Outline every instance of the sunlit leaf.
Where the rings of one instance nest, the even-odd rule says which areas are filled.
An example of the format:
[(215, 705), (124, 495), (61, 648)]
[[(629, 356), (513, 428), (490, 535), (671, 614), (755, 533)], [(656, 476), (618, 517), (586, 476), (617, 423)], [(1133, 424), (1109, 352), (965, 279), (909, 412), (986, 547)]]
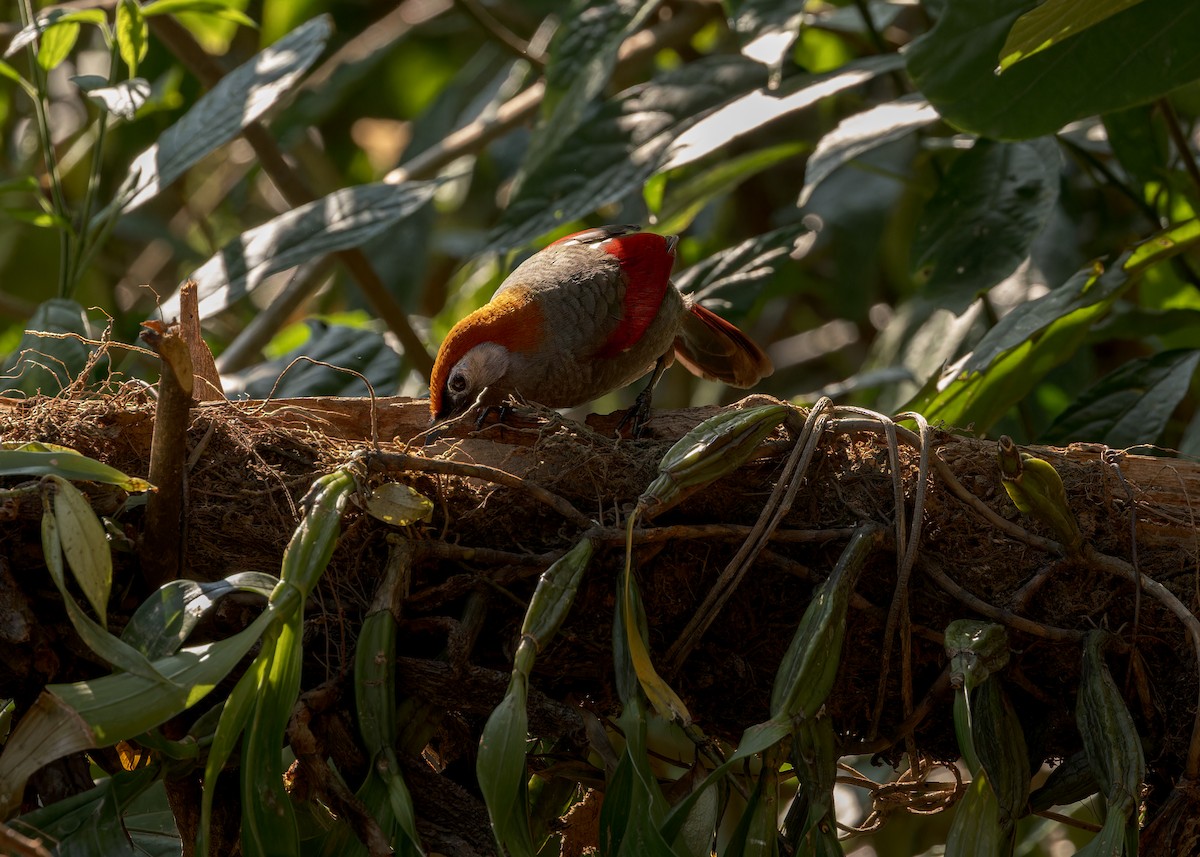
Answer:
[[(150, 83), (143, 78), (133, 78), (110, 87), (104, 79), (97, 76), (82, 76), (71, 79), (87, 94), (88, 98), (101, 105), (112, 114), (126, 120), (133, 119), (137, 111), (150, 97), (152, 91)], [(104, 83), (99, 86), (91, 86), (96, 78)]]
[(759, 296), (762, 286), (774, 275), (777, 268), (787, 257), (800, 257), (810, 245), (813, 235), (803, 223), (797, 222), (750, 239), (713, 254), (688, 268), (675, 277), (675, 283), (683, 292), (691, 294), (699, 301), (713, 304), (722, 308), (731, 308), (735, 314), (746, 311)]
[(155, 0), (142, 8), (143, 16), (190, 14), (206, 15), (234, 22), (247, 27), (257, 28), (257, 23), (240, 9), (233, 0)]
[(1040, 6), (1020, 16), (1014, 24), (1001, 50), (998, 70), (1002, 72), (1014, 64), (1067, 39), (1097, 24), (1114, 15), (1142, 2), (1144, 0), (1091, 0), (1087, 3), (1080, 3), (1075, 0), (1046, 0)]
[(134, 0), (119, 0), (116, 11), (116, 37), (121, 58), (127, 65), (131, 77), (135, 77), (140, 63), (147, 56), (149, 45), (149, 29), (139, 4)]
[(1200, 360), (1200, 350), (1174, 350), (1127, 362), (1086, 390), (1061, 414), (1039, 439), (1045, 443), (1099, 442), (1115, 448), (1126, 448), (1140, 443), (1153, 444), (1159, 439), (1177, 405), (1187, 393)]
[[(1173, 0), (1145, 0), (1135, 9), (1108, 19), (1011, 67), (1001, 76), (994, 74), (1007, 34), (1018, 17), (1036, 7), (1036, 0), (955, 0), (946, 4), (933, 29), (911, 44), (906, 53), (909, 72), (923, 94), (948, 122), (963, 130), (995, 139), (1021, 139), (1049, 135), (1073, 120), (1148, 102), (1200, 77), (1200, 4)], [(1093, 4), (1073, 4), (1082, 8)]]
[(0, 449), (0, 476), (27, 475), (33, 476), (56, 475), (65, 479), (90, 481), (120, 486), (130, 492), (141, 492), (150, 490), (150, 484), (142, 479), (130, 476), (110, 466), (65, 447), (30, 442), (17, 444), (4, 444)]
[(38, 64), (46, 71), (52, 70), (64, 61), (74, 46), (80, 31), (80, 25), (72, 21), (60, 20), (42, 32), (37, 58)]
[[(434, 182), (409, 182), (395, 186), (383, 182), (345, 188), (280, 215), (264, 224), (245, 232), (190, 275), (197, 284), (201, 316), (210, 317), (251, 292), (271, 275), (335, 251), (357, 246), (416, 211), (432, 197), (438, 185)], [(178, 314), (177, 294), (162, 305), (162, 314), (169, 318)]]
[(155, 143), (136, 158), (129, 170), (129, 177), (113, 202), (120, 211), (130, 211), (147, 202), (203, 157), (230, 140), (293, 89), (307, 69), (320, 55), (332, 29), (328, 17), (312, 19), (225, 76), (178, 121), (159, 136)]

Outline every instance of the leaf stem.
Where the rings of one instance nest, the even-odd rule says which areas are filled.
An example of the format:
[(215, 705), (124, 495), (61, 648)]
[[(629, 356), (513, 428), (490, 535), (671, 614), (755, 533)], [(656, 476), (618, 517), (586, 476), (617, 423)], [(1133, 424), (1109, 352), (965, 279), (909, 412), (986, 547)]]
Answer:
[[(55, 212), (66, 225), (59, 228), (59, 297), (66, 297), (70, 294), (68, 274), (70, 266), (72, 230), (63, 192), (61, 179), (49, 127), (46, 99), (47, 86), (46, 73), (38, 62), (35, 44), (40, 44), (41, 28), (38, 26), (39, 36), (38, 42), (30, 42), (26, 49), (36, 94), (34, 99), (35, 115)], [(36, 19), (33, 12), (31, 0), (21, 0), (19, 7), (23, 27), (34, 26)]]

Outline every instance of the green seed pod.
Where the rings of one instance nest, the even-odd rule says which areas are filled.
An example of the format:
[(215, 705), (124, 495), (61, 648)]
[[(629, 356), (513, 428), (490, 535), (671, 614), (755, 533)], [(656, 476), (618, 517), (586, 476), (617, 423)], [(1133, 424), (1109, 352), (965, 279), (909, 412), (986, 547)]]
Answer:
[(1108, 800), (1110, 812), (1120, 812), (1127, 818), (1136, 811), (1145, 770), (1142, 746), (1132, 718), (1104, 660), (1103, 651), (1106, 635), (1104, 631), (1090, 631), (1085, 639), (1082, 670), (1077, 703), (1077, 722), (1092, 771), (1101, 791)]
[(996, 796), (999, 809), (999, 823), (1010, 831), (1017, 819), (1026, 814), (1030, 787), (1030, 771), (1027, 748), (1022, 728), (1011, 703), (998, 678), (994, 675), (970, 692), (971, 736), (980, 764)]
[(1019, 453), (1009, 436), (1002, 436), (998, 444), (998, 458), (1005, 490), (1020, 511), (1041, 521), (1051, 528), (1069, 552), (1076, 553), (1082, 548), (1083, 538), (1076, 519), (1070, 508), (1062, 481), (1056, 469), (1048, 462), (1025, 453)]
[(699, 424), (671, 447), (660, 463), (658, 476), (639, 498), (638, 505), (645, 517), (652, 517), (679, 503), (696, 490), (728, 474), (744, 463), (758, 446), (788, 416), (790, 405), (780, 404), (724, 411)]
[(1055, 767), (1041, 787), (1030, 796), (1030, 808), (1032, 812), (1043, 812), (1055, 806), (1064, 806), (1072, 804), (1091, 796), (1097, 792), (1099, 787), (1090, 765), (1086, 751), (1080, 750)]

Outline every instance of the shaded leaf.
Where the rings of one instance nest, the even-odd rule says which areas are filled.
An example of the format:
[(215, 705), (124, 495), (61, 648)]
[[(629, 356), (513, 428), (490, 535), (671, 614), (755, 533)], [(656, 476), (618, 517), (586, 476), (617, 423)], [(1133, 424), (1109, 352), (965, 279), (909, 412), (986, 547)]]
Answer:
[[(332, 367), (354, 370), (363, 374), (374, 387), (381, 388), (394, 383), (400, 369), (401, 358), (381, 334), (373, 330), (341, 324), (328, 324), (316, 319), (306, 319), (302, 324), (309, 329), (309, 337), (280, 357), (222, 377), (227, 394), (254, 398), (332, 395), (363, 395), (367, 392), (363, 381), (355, 375)], [(282, 373), (301, 355), (331, 365), (325, 366), (302, 361), (280, 378)]]
[(580, 124), (592, 104), (608, 84), (621, 45), (627, 37), (641, 27), (647, 18), (660, 4), (662, 0), (576, 0), (569, 15), (556, 32), (551, 44), (545, 71), (546, 87), (541, 123), (530, 141), (522, 170), (523, 176), (535, 171), (548, 156), (557, 151)]
[(822, 137), (808, 162), (804, 186), (797, 204), (801, 207), (806, 205), (816, 187), (833, 171), (862, 154), (906, 135), (940, 119), (938, 112), (919, 94), (909, 94), (889, 103), (881, 104), (843, 120), (834, 130)]
[(1143, 2), (1143, 0), (1091, 0), (1087, 3), (1080, 3), (1075, 0), (1046, 0), (1041, 5), (1019, 17), (1014, 24), (1001, 50), (998, 71), (1003, 72), (1014, 64), (1079, 33), (1097, 24), (1115, 14)]
[(1049, 135), (1073, 120), (1151, 101), (1200, 76), (1200, 54), (1194, 47), (1200, 40), (1200, 4), (1165, 0), (1146, 0), (1135, 10), (1112, 16), (1072, 38), (1016, 64), (999, 77), (994, 72), (1006, 36), (1018, 17), (1034, 8), (1035, 0), (956, 0), (947, 4), (933, 29), (911, 44), (906, 54), (910, 74), (927, 99), (949, 123), (965, 131), (997, 139), (1021, 139)]
[(1032, 245), (1054, 208), (1058, 197), (1060, 157), (1054, 140), (1047, 138), (1011, 144), (982, 141), (955, 160), (926, 206), (917, 227), (912, 249), (917, 279), (924, 279), (924, 292), (937, 303), (957, 314), (965, 310), (975, 298), (1015, 271), (1029, 255)]
[[(130, 167), (129, 176), (113, 203), (119, 211), (130, 211), (146, 203), (203, 157), (230, 140), (293, 89), (307, 69), (321, 54), (331, 31), (330, 19), (322, 16), (310, 20), (225, 76), (178, 121), (164, 132), (153, 145), (139, 155)], [(151, 6), (142, 12), (149, 15)]]
[[(197, 284), (201, 317), (210, 317), (251, 292), (271, 275), (335, 251), (357, 246), (415, 212), (434, 195), (438, 182), (408, 182), (395, 186), (383, 182), (344, 188), (278, 216), (264, 224), (243, 233), (191, 274)], [(178, 314), (178, 294), (163, 304), (162, 314), (169, 318)]]
[(70, 384), (85, 369), (92, 348), (77, 338), (53, 338), (41, 335), (47, 333), (71, 333), (91, 338), (92, 331), (82, 306), (71, 299), (53, 298), (40, 304), (26, 325), (26, 330), (13, 357), (16, 362), (8, 363), (2, 383), (5, 392), (18, 392), (30, 395), (41, 392), (47, 395), (55, 395)]
[(1200, 350), (1174, 350), (1128, 362), (1087, 389), (1057, 418), (1040, 439), (1046, 443), (1099, 442), (1118, 449), (1145, 443), (1152, 444), (1158, 440), (1175, 408), (1187, 393), (1200, 358)]
[(734, 314), (745, 312), (759, 296), (762, 287), (774, 274), (778, 266), (788, 257), (802, 255), (811, 244), (813, 234), (803, 223), (797, 222), (744, 241), (736, 246), (715, 253), (688, 268), (675, 277), (675, 283), (685, 293), (689, 293), (702, 303), (718, 303), (733, 310)]
[(371, 516), (394, 526), (406, 526), (417, 521), (428, 521), (432, 519), (433, 502), (407, 484), (394, 482), (387, 482), (372, 489), (365, 505), (366, 510)]
[(40, 33), (57, 23), (85, 23), (103, 26), (108, 19), (103, 9), (88, 9), (73, 11), (62, 8), (57, 8), (38, 15), (33, 22), (19, 30), (6, 47), (4, 54), (6, 58), (11, 56), (23, 48), (34, 43)]

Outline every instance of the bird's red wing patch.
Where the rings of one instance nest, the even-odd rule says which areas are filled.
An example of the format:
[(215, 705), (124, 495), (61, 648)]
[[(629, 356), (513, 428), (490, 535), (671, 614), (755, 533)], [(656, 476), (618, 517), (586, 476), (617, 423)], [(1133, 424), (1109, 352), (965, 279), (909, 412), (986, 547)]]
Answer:
[(461, 320), (453, 327), (439, 349), (430, 378), (430, 398), (431, 410), (434, 415), (440, 412), (444, 387), (452, 369), (471, 348), (484, 342), (495, 342), (514, 352), (534, 351), (541, 346), (544, 320), (541, 307), (526, 288), (515, 286), (496, 294), (490, 302)]
[(635, 233), (611, 239), (604, 245), (607, 252), (619, 259), (626, 281), (622, 320), (596, 353), (597, 357), (610, 357), (620, 354), (637, 343), (654, 321), (662, 304), (666, 289), (670, 287), (670, 276), (674, 261), (674, 241), (653, 233)]

